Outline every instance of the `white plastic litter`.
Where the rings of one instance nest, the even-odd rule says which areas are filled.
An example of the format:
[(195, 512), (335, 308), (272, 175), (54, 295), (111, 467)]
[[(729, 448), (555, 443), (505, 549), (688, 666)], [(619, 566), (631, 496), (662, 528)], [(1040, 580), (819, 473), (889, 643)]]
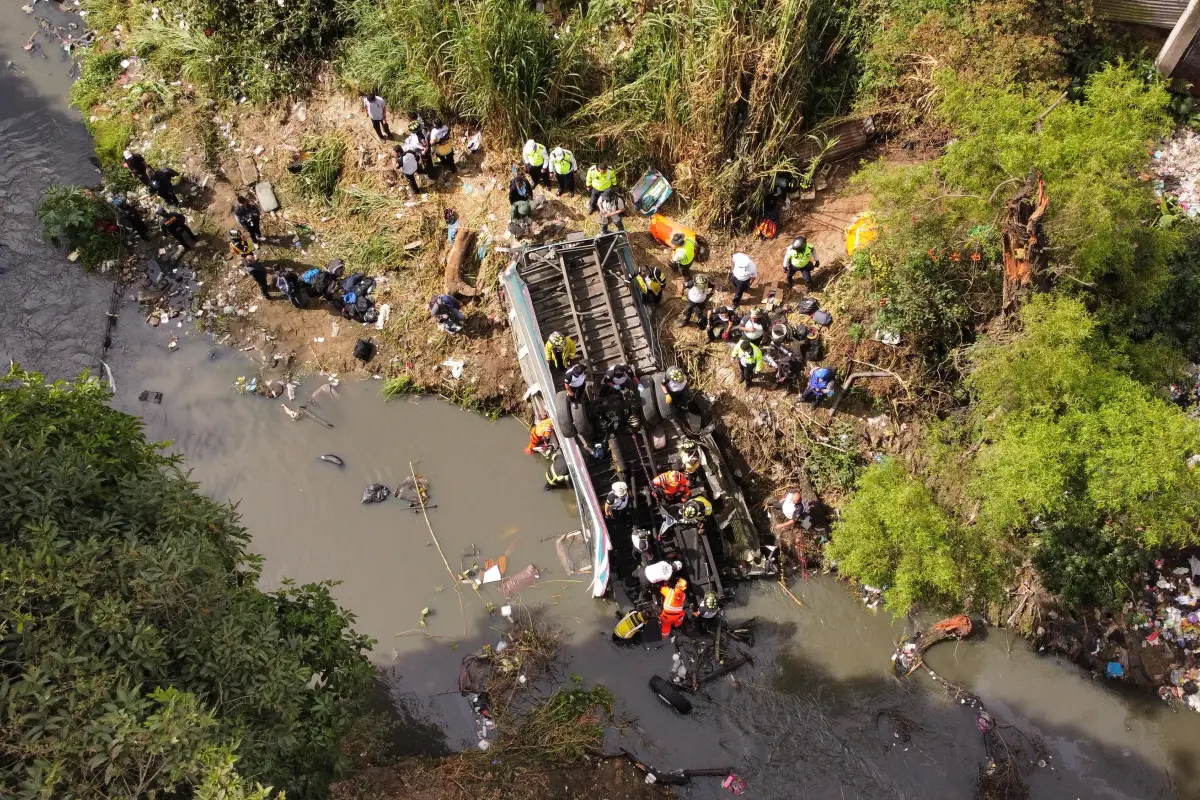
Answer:
[(447, 358), (441, 365), (449, 368), (454, 379), (457, 379), (461, 377), (466, 362), (462, 359), (456, 358)]

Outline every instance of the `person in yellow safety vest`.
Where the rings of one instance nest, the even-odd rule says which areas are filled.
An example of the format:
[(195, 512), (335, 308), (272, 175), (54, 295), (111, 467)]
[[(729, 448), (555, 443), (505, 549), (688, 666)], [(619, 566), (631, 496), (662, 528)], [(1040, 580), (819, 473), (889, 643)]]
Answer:
[(792, 286), (795, 274), (799, 272), (805, 288), (811, 291), (812, 287), (812, 271), (820, 266), (811, 244), (809, 244), (804, 236), (797, 236), (784, 254), (782, 267), (787, 279), (788, 288)]
[(561, 332), (554, 331), (549, 336), (544, 346), (544, 354), (546, 360), (552, 369), (566, 370), (576, 353), (576, 344), (571, 337), (565, 336)]
[(673, 587), (662, 586), (660, 592), (663, 597), (663, 607), (660, 615), (661, 629), (661, 635), (665, 638), (671, 634), (673, 628), (677, 628), (682, 624), (684, 617), (684, 605), (686, 601), (686, 590), (688, 585), (685, 579), (680, 578)]
[(576, 190), (575, 183), (575, 171), (579, 168), (572, 152), (558, 145), (550, 152), (549, 159), (550, 168), (554, 175), (557, 185), (557, 195), (561, 196), (565, 193), (574, 194)]
[(589, 169), (586, 176), (586, 187), (590, 190), (589, 213), (597, 212), (599, 198), (604, 191), (614, 186), (616, 182), (615, 170), (610, 169), (606, 162), (601, 161)]
[(435, 119), (430, 136), (430, 142), (439, 165), (448, 169), (453, 173), (457, 173), (457, 168), (454, 159), (454, 147), (450, 129), (441, 119)]
[(545, 146), (530, 138), (524, 145), (522, 152), (522, 158), (534, 186), (542, 185), (549, 186), (549, 182), (547, 166), (548, 154)]
[(652, 267), (643, 262), (640, 266), (636, 281), (643, 300), (649, 303), (658, 304), (661, 300), (666, 280), (665, 276), (658, 267)]
[(761, 369), (762, 361), (762, 353), (760, 348), (751, 341), (743, 339), (733, 349), (733, 359), (738, 362), (740, 370), (740, 379), (748, 389), (755, 373)]
[(560, 453), (556, 453), (554, 457), (551, 461), (545, 473), (545, 484), (544, 489), (548, 491), (558, 488), (568, 486), (571, 480), (566, 460), (564, 456)]
[(695, 241), (690, 237), (685, 236), (683, 233), (677, 232), (671, 237), (671, 244), (674, 249), (672, 253), (671, 262), (680, 268), (686, 268), (692, 264), (695, 258)]
[(696, 496), (685, 503), (682, 512), (683, 519), (692, 523), (699, 523), (704, 519), (711, 516), (713, 512), (712, 504), (708, 499), (702, 496)]
[(554, 432), (553, 422), (551, 418), (547, 417), (536, 422), (531, 429), (529, 442), (525, 450), (525, 454), (532, 454), (535, 450), (544, 452), (552, 445)]

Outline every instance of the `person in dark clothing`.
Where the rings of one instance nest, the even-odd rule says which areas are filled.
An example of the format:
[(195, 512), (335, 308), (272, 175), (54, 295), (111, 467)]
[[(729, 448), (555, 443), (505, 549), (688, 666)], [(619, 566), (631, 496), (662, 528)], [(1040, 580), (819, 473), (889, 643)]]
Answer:
[(149, 186), (152, 179), (149, 170), (149, 168), (143, 156), (126, 149), (123, 154), (123, 164), (134, 177), (144, 185)]
[(180, 175), (177, 171), (168, 168), (154, 170), (149, 185), (151, 192), (161, 197), (170, 204), (175, 206), (182, 205), (172, 185), (172, 180)]
[(127, 227), (135, 232), (141, 239), (145, 240), (149, 238), (149, 232), (148, 227), (137, 208), (128, 203), (123, 197), (115, 196), (110, 201), (117, 213), (119, 220)]
[(428, 306), (432, 317), (439, 328), (447, 333), (454, 334), (460, 332), (465, 322), (465, 317), (461, 309), (461, 305), (457, 299), (447, 294), (438, 294), (433, 297)]
[(255, 202), (239, 194), (236, 198), (236, 204), (232, 210), (233, 215), (238, 222), (249, 234), (254, 243), (262, 243), (262, 237), (260, 223), (260, 210)]
[(713, 309), (709, 312), (707, 324), (708, 341), (728, 340), (732, 338), (737, 339), (735, 332), (740, 324), (740, 317), (731, 306), (722, 306)]
[(276, 288), (280, 290), (296, 308), (305, 308), (308, 304), (308, 300), (298, 276), (293, 270), (276, 274)]
[(197, 244), (196, 237), (189, 227), (183, 214), (178, 212), (169, 212), (161, 205), (157, 210), (157, 214), (161, 219), (161, 225), (163, 230), (172, 236), (182, 245), (185, 250), (189, 250)]
[(271, 295), (265, 266), (252, 256), (243, 260), (243, 268), (246, 274), (254, 280), (258, 285), (264, 298), (268, 300), (272, 300), (277, 299)]
[(533, 190), (529, 181), (518, 171), (514, 167), (514, 174), (509, 186), (509, 200), (510, 206), (515, 203), (520, 202), (530, 202)]

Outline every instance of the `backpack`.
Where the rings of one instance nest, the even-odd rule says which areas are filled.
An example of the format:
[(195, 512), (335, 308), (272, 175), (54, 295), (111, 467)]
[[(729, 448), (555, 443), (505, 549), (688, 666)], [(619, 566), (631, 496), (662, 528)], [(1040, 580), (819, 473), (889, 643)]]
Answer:
[(313, 277), (309, 284), (312, 292), (314, 296), (324, 296), (330, 284), (330, 274), (324, 271), (318, 271), (318, 274)]
[(820, 310), (815, 312), (811, 315), (814, 323), (823, 326), (829, 326), (833, 320), (832, 316), (828, 311)]
[(342, 282), (342, 289), (344, 293), (353, 293), (357, 284), (365, 277), (364, 273), (356, 272), (345, 278)]
[(814, 298), (806, 297), (798, 302), (797, 307), (798, 312), (805, 315), (811, 315), (818, 310), (819, 306), (818, 301)]
[(342, 297), (342, 301), (345, 306), (354, 306), (357, 301), (357, 295), (352, 291), (343, 293)]

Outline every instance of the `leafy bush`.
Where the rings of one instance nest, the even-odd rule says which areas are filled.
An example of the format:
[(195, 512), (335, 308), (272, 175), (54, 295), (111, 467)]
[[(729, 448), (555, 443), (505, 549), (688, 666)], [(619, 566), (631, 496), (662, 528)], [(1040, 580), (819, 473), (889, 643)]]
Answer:
[(973, 410), (983, 442), (975, 459), (968, 491), (980, 501), (980, 524), (999, 532), (1025, 531), (1034, 517), (1083, 528), (1105, 519), (1116, 534), (1148, 546), (1183, 545), (1197, 541), (1194, 521), (1200, 513), (1200, 477), (1186, 465), (1187, 458), (1200, 450), (1200, 425), (1131, 377), (1120, 347), (1113, 347), (1079, 300), (1038, 296), (1021, 311), (1022, 335), (1007, 344), (983, 343), (974, 353), (974, 369), (968, 381), (978, 400)]
[(839, 420), (830, 427), (830, 446), (817, 442), (810, 442), (803, 466), (806, 475), (816, 491), (822, 493), (832, 490), (847, 490), (853, 487), (859, 471), (861, 460), (855, 441), (853, 426)]
[(1044, 586), (1069, 608), (1081, 608), (1094, 605), (1115, 608), (1135, 596), (1131, 586), (1137, 572), (1151, 568), (1154, 558), (1136, 539), (1118, 532), (1114, 526), (1099, 520), (1082, 528), (1056, 521), (1041, 531), (1033, 559)]
[(956, 524), (936, 502), (927, 488), (894, 460), (887, 459), (866, 469), (860, 477), (856, 493), (843, 508), (827, 551), (828, 557), (837, 561), (839, 574), (884, 589), (886, 608), (902, 615), (917, 605), (927, 608), (957, 607), (965, 595), (966, 544)]
[(163, 21), (145, 27), (138, 35), (139, 48), (148, 44), (147, 57), (184, 66), (183, 75), (220, 96), (263, 103), (282, 97), (307, 94), (322, 60), (329, 57), (336, 42), (346, 30), (346, 16), (340, 13), (337, 0), (278, 0), (274, 2), (228, 3), (217, 0), (168, 0), (158, 3)]
[(1043, 174), (1050, 203), (1046, 218), (1047, 235), (1054, 248), (1054, 272), (1085, 284), (1105, 283), (1132, 305), (1155, 300), (1166, 284), (1165, 258), (1180, 246), (1176, 232), (1144, 226), (1154, 200), (1150, 185), (1137, 176), (1148, 160), (1146, 144), (1169, 131), (1168, 94), (1161, 79), (1149, 83), (1129, 64), (1109, 66), (1087, 78), (1080, 102), (1062, 103), (1038, 121), (1055, 98), (1052, 93), (983, 88), (943, 74), (942, 114), (958, 137), (937, 164), (944, 181), (953, 191), (1004, 201), (1001, 186), (1021, 182), (1035, 169)]
[(1152, 213), (1152, 189), (1136, 177), (1148, 158), (1144, 144), (1166, 130), (1166, 93), (1160, 82), (1149, 82), (1129, 65), (1108, 66), (1088, 78), (1078, 102), (1062, 102), (1039, 121), (1056, 96), (1027, 88), (991, 87), (942, 72), (937, 79), (943, 93), (939, 114), (957, 136), (943, 156), (927, 164), (891, 166), (880, 162), (858, 173), (854, 183), (870, 193), (883, 233), (869, 248), (870, 278), (881, 305), (880, 323), (906, 332), (935, 355), (962, 342), (972, 327), (998, 313), (1001, 300), (1000, 263), (1003, 251), (996, 222), (1004, 217), (1008, 200), (1036, 171), (1043, 174), (1050, 205), (1044, 221), (1051, 254), (1047, 275), (1094, 294), (1114, 315), (1154, 305), (1170, 281), (1169, 262), (1180, 250), (1184, 232), (1144, 224)]
[(79, 77), (72, 85), (68, 95), (70, 103), (78, 109), (86, 118), (92, 109), (99, 104), (116, 79), (123, 71), (121, 63), (126, 57), (121, 51), (101, 52), (93, 48), (86, 51), (81, 60), (81, 68)]
[(373, 670), (363, 654), (372, 642), (349, 629), (354, 618), (335, 604), (327, 584), (287, 585), (273, 594), (256, 589), (262, 560), (245, 552), (249, 536), (230, 507), (211, 501), (180, 471), (181, 459), (144, 440), (140, 421), (110, 408), (105, 386), (94, 381), (48, 383), (14, 367), (0, 396), (0, 511), (7, 522), (0, 540), (0, 630), (5, 631), (5, 667), (0, 676), (6, 723), (0, 730), (0, 794), (13, 798), (77, 797), (265, 797), (241, 784), (242, 779), (272, 784), (299, 798), (322, 796), (341, 760), (336, 744), (357, 710)]
[(43, 226), (43, 236), (56, 246), (79, 251), (81, 262), (87, 266), (95, 266), (106, 260), (117, 258), (122, 250), (113, 208), (91, 190), (76, 186), (51, 185), (44, 193), (36, 213)]

